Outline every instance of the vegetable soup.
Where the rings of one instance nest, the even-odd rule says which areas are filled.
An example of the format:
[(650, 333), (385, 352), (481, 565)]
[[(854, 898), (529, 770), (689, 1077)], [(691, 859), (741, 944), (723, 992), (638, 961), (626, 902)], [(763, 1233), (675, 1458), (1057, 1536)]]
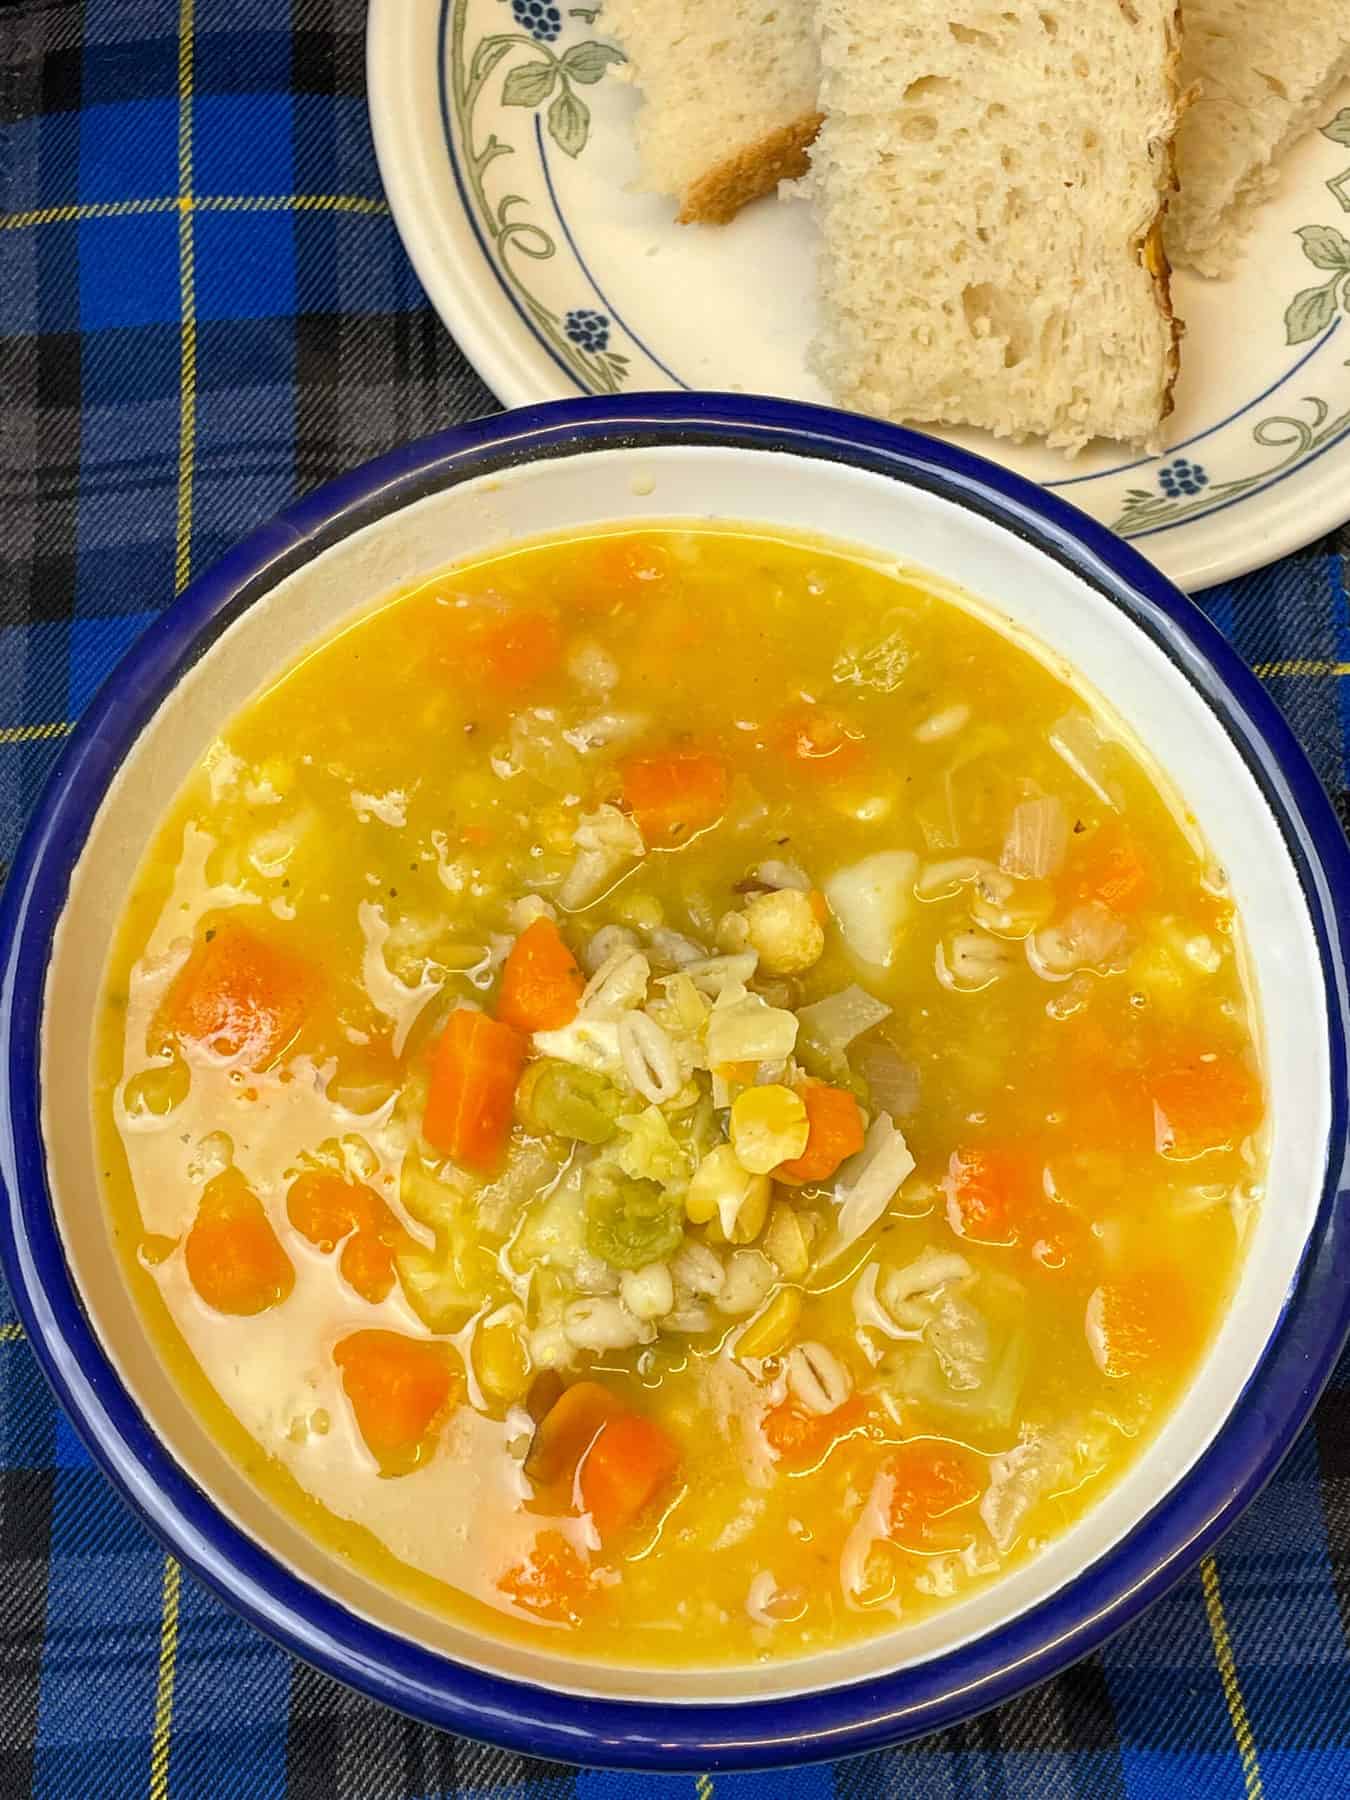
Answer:
[(1035, 1554), (1114, 1482), (1192, 1377), (1229, 1297), (1264, 1170), (1264, 1092), (1238, 919), (1192, 819), (1116, 720), (994, 614), (914, 572), (812, 541), (733, 528), (652, 528), (534, 544), (441, 574), (351, 622), (253, 700), (209, 749), (153, 841), (128, 900), (103, 995), (94, 1092), (108, 1207), (123, 1264), (161, 1353), (202, 1420), (263, 1491), (328, 1549), (403, 1596), (492, 1632), (621, 1662), (728, 1663), (812, 1652), (915, 1620)]

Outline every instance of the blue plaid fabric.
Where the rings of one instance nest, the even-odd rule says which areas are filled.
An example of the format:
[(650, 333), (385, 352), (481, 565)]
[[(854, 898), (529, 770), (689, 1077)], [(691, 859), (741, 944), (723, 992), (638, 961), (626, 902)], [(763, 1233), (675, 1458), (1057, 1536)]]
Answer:
[[(363, 90), (364, 6), (353, 0), (22, 0), (0, 8), (0, 859), (10, 858), (28, 810), (74, 720), (126, 646), (197, 570), (298, 493), (397, 443), (494, 406), (426, 305), (398, 242), (375, 174)], [(1275, 1482), (1207, 1564), (1094, 1659), (994, 1714), (883, 1756), (760, 1777), (641, 1778), (545, 1765), (438, 1734), (371, 1705), (291, 1660), (178, 1572), (112, 1495), (52, 1403), (6, 1301), (0, 1295), (0, 1796), (396, 1800), (448, 1795), (606, 1800), (839, 1800), (1219, 1796), (1344, 1800), (1350, 1784), (1350, 1360)], [(1203, 597), (1211, 615), (1271, 684), (1350, 825), (1350, 630), (1344, 534)]]

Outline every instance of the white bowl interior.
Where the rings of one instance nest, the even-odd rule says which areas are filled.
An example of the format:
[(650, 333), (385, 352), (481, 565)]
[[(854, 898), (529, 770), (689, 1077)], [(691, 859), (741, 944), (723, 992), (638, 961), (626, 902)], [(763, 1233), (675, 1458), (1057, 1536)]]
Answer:
[[(865, 1679), (956, 1647), (1045, 1599), (1115, 1544), (1191, 1467), (1231, 1409), (1276, 1325), (1317, 1210), (1331, 1117), (1325, 999), (1308, 909), (1275, 818), (1221, 723), (1162, 650), (1080, 577), (1006, 529), (947, 498), (858, 469), (777, 452), (688, 445), (581, 453), (470, 481), (422, 500), (350, 536), (298, 570), (234, 622), (161, 707), (136, 743), (103, 803), (77, 870), (53, 948), (44, 1013), (44, 1126), (53, 1196), (67, 1254), (93, 1325), (137, 1404), (185, 1469), (253, 1539), (313, 1584), (373, 1621), (476, 1666), (566, 1691), (651, 1699), (732, 1701)], [(940, 1615), (868, 1643), (775, 1667), (664, 1673), (581, 1664), (566, 1656), (494, 1642), (387, 1595), (303, 1537), (215, 1448), (158, 1364), (118, 1272), (101, 1203), (86, 1087), (69, 1072), (89, 1067), (95, 994), (124, 896), (152, 832), (197, 758), (233, 712), (312, 640), (408, 581), (515, 540), (614, 520), (717, 518), (809, 531), (925, 568), (981, 598), (993, 613), (1077, 670), (1119, 712), (1170, 775), (1228, 873), (1245, 922), (1264, 1028), (1275, 1125), (1267, 1201), (1257, 1219), (1234, 1304), (1191, 1390), (1142, 1456), (1101, 1502), (1037, 1559)]]

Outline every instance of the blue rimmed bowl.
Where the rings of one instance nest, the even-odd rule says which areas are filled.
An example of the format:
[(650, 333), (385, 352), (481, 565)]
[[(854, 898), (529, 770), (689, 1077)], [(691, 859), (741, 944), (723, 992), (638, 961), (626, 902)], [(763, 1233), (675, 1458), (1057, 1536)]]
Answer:
[[(746, 1767), (839, 1756), (952, 1723), (1055, 1672), (1128, 1621), (1192, 1565), (1267, 1480), (1311, 1408), (1350, 1325), (1350, 1199), (1347, 1194), (1346, 947), (1350, 932), (1350, 858), (1332, 812), (1292, 735), (1256, 681), (1192, 604), (1108, 533), (1034, 485), (933, 440), (826, 410), (726, 395), (571, 402), (507, 415), (425, 441), (354, 472), (260, 530), (190, 589), (139, 642), (86, 714), (42, 800), (15, 863), (0, 916), (0, 1024), (6, 1073), (0, 1136), (4, 1270), (46, 1376), (107, 1475), (175, 1555), (243, 1613), (298, 1654), (374, 1697), (435, 1723), (545, 1757), (670, 1769)], [(638, 519), (746, 521), (810, 531), (925, 567), (985, 600), (1044, 654), (1078, 672), (1126, 720), (1179, 790), (1226, 869), (1245, 918), (1266, 1042), (1274, 1123), (1270, 1178), (1231, 1309), (1190, 1391), (1126, 1476), (1070, 1531), (1022, 1568), (943, 1614), (869, 1643), (781, 1665), (665, 1672), (580, 1664), (551, 1645), (522, 1649), (432, 1616), (382, 1591), (306, 1539), (210, 1441), (159, 1365), (118, 1273), (100, 1203), (88, 1094), (94, 995), (120, 908), (150, 835), (191, 767), (231, 714), (313, 639), (415, 577), (521, 537)]]

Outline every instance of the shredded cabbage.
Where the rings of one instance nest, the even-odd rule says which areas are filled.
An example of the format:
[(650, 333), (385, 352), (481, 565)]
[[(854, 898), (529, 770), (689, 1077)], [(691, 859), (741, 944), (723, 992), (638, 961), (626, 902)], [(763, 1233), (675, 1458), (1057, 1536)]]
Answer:
[(882, 1112), (872, 1122), (861, 1150), (843, 1164), (836, 1179), (833, 1196), (839, 1208), (833, 1238), (822, 1261), (831, 1260), (868, 1231), (884, 1211), (916, 1164), (902, 1133), (895, 1127), (889, 1114)]

